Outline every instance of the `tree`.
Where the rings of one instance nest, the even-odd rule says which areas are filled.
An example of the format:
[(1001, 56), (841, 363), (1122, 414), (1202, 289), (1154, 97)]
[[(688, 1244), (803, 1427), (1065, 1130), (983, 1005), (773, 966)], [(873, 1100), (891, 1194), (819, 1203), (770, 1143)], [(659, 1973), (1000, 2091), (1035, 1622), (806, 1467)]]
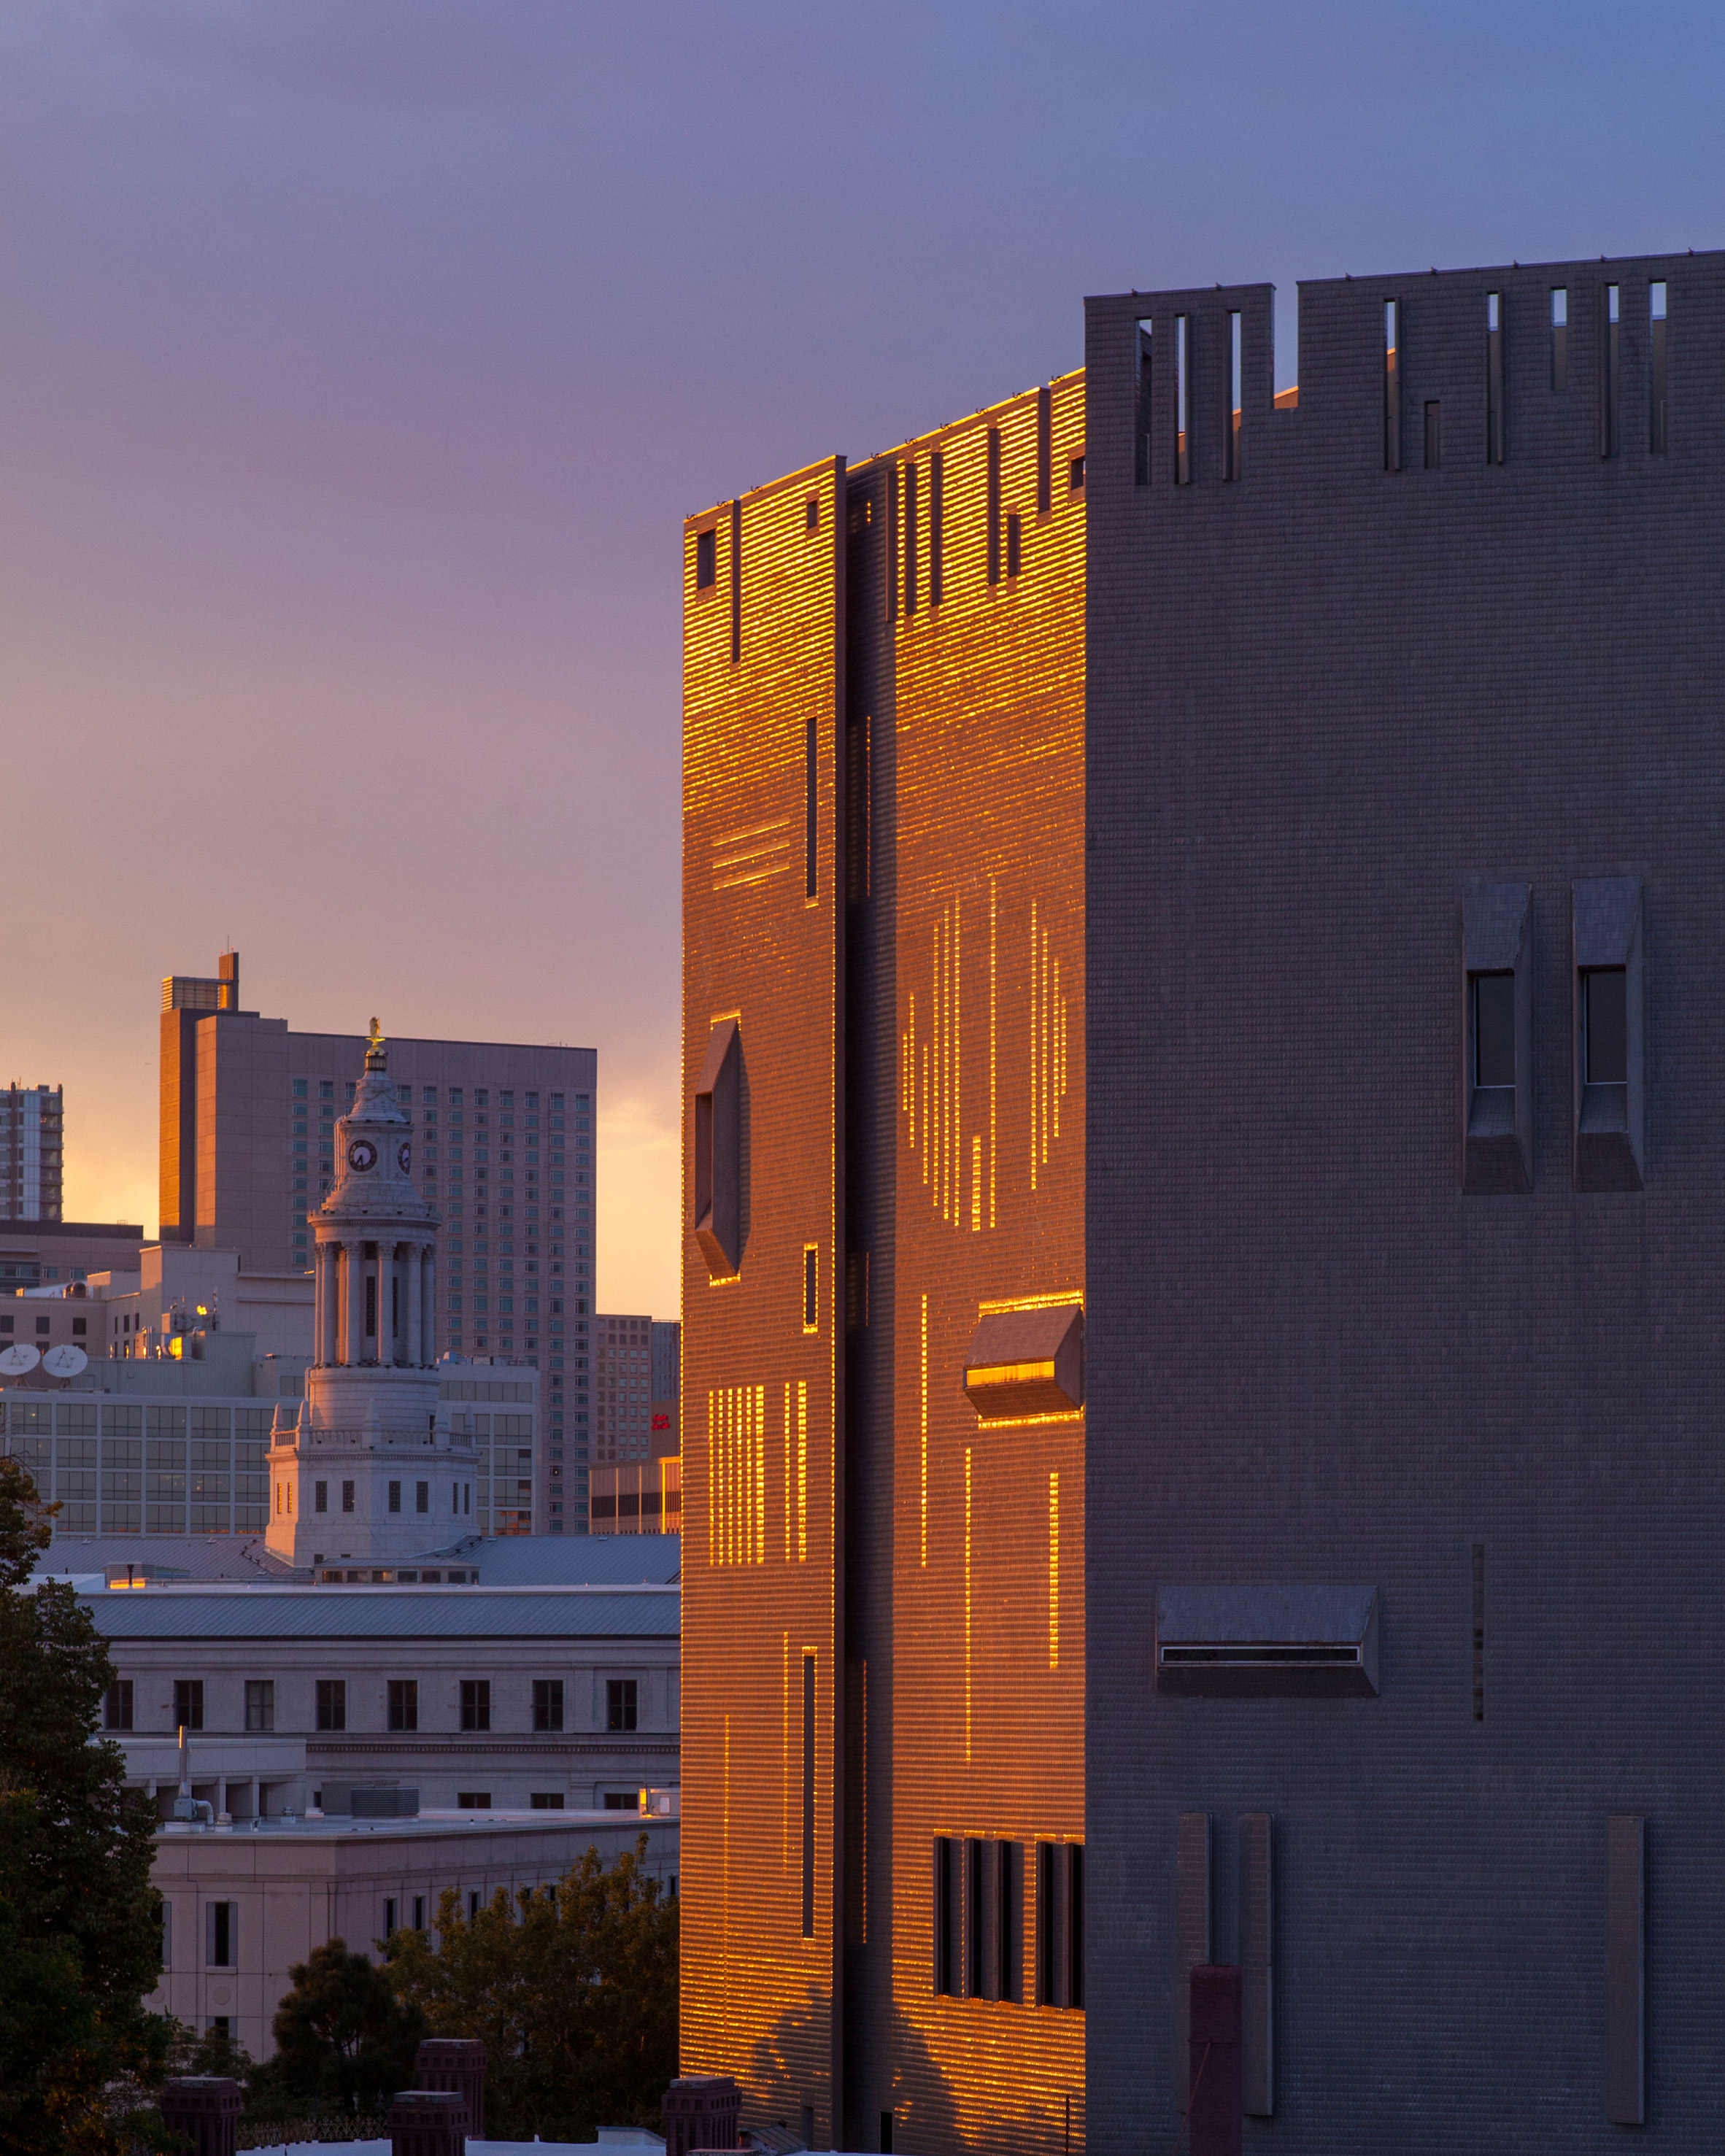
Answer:
[(147, 1796), (126, 1789), (123, 1753), (99, 1734), (100, 1705), (114, 1673), (90, 1611), (67, 1582), (28, 1586), (35, 1559), (49, 1542), (51, 1512), (18, 1462), (0, 1459), (0, 2142), (8, 2151), (105, 2152), (133, 2145), (138, 2083), (159, 2078), (167, 2052), (167, 2023), (141, 2007), (160, 1976), (161, 1902), (151, 1883), (156, 1817)]
[(292, 1987), (281, 2000), (273, 2022), (277, 2053), (249, 2076), (249, 2107), (254, 2115), (289, 2117), (326, 2113), (375, 2113), (386, 2109), (398, 2090), (413, 2087), (416, 2049), (426, 2027), (418, 2007), (399, 2001), (388, 1978), (362, 1953), (350, 1953), (338, 1938), (314, 1949), (308, 1963), (291, 1968)]
[(386, 1945), (388, 1972), (403, 1998), (422, 2010), (432, 2035), (482, 2039), (487, 2050), (486, 2129), (506, 2137), (591, 2141), (602, 2125), (657, 2124), (663, 2091), (677, 2072), (678, 1905), (644, 1870), (645, 1835), (608, 1870), (593, 1848), (556, 1887), (519, 1890), (513, 1902), (504, 1891), (469, 1918), (452, 1891), (441, 1897), (435, 1934), (398, 1932)]

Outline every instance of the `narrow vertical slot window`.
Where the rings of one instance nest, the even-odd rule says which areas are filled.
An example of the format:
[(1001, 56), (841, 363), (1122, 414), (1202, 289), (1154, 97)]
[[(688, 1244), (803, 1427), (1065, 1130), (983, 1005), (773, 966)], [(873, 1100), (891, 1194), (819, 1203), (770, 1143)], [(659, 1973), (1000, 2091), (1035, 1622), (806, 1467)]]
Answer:
[(741, 652), (742, 572), (742, 509), (739, 499), (731, 504), (730, 557), (731, 635), (731, 659), (733, 665), (740, 663)]
[(933, 1986), (936, 1994), (951, 1996), (954, 1992), (952, 1840), (948, 1837), (937, 1837), (934, 1842), (933, 1913)]
[(1135, 408), (1135, 483), (1140, 486), (1148, 483), (1150, 462), (1149, 449), (1153, 428), (1152, 397), (1152, 322), (1147, 319), (1137, 324), (1134, 389)]
[(1562, 393), (1567, 391), (1568, 371), (1567, 365), (1568, 288), (1551, 288), (1550, 294), (1550, 385), (1553, 393)]
[(818, 1286), (818, 1246), (807, 1245), (803, 1250), (803, 1330), (806, 1334), (818, 1331), (819, 1312)]
[(1183, 313), (1175, 317), (1175, 388), (1176, 418), (1174, 475), (1176, 485), (1189, 485), (1191, 477), (1190, 434), (1190, 316)]
[(803, 1659), (803, 1825), (802, 1851), (802, 1936), (811, 1939), (814, 1935), (815, 1888), (815, 1758), (816, 1657), (806, 1653)]
[(1474, 1721), (1484, 1721), (1485, 1572), (1485, 1545), (1475, 1543), (1471, 1548), (1471, 1711)]
[(1037, 392), (1036, 492), (1035, 510), (1038, 516), (1048, 516), (1051, 507), (1052, 443), (1052, 398), (1050, 388), (1045, 384)]
[(1009, 511), (1006, 519), (1006, 574), (1009, 581), (1015, 579), (1020, 572), (1022, 558), (1022, 518), (1018, 511)]
[(1402, 440), (1403, 432), (1401, 391), (1400, 308), (1399, 300), (1389, 300), (1384, 305), (1384, 454), (1385, 471), (1396, 472), (1402, 469)]
[(697, 592), (713, 589), (716, 583), (716, 531), (713, 527), (698, 532), (696, 536), (696, 583)]
[(1243, 404), (1242, 316), (1239, 311), (1231, 311), (1228, 316), (1229, 343), (1229, 400), (1225, 434), (1225, 478), (1231, 482), (1240, 477), (1240, 430)]
[(896, 464), (888, 464), (886, 471), (886, 508), (887, 536), (886, 603), (888, 619), (896, 621), (899, 616), (901, 521), (899, 468)]
[(1499, 465), (1505, 463), (1505, 444), (1503, 336), (1500, 293), (1491, 292), (1486, 296), (1486, 456), (1488, 464)]
[(1650, 287), (1650, 452), (1655, 455), (1666, 455), (1667, 449), (1667, 399), (1666, 380), (1667, 326), (1667, 284), (1663, 280), (1655, 280)]
[(810, 535), (818, 532), (820, 527), (820, 502), (818, 495), (811, 495), (805, 499), (805, 531)]
[(992, 587), (1001, 580), (1001, 500), (1002, 450), (1000, 430), (992, 427), (987, 430), (986, 520), (987, 581)]
[(1424, 406), (1424, 466), (1428, 470), (1440, 469), (1442, 458), (1441, 403), (1436, 400), (1428, 400)]
[(805, 725), (805, 899), (811, 901), (818, 896), (818, 723), (815, 711), (811, 706)]
[(914, 463), (906, 465), (903, 475), (904, 571), (903, 611), (906, 616), (916, 614), (918, 606), (918, 468)]
[(1515, 1037), (1516, 1025), (1516, 980), (1512, 971), (1477, 973), (1472, 976), (1474, 1079), (1476, 1089), (1513, 1089), (1516, 1081)]
[(929, 604), (938, 608), (943, 598), (943, 454), (937, 450), (931, 454), (929, 473)]
[(1058, 1848), (1055, 1844), (1044, 1842), (1036, 1844), (1037, 1999), (1038, 2005), (1057, 2005), (1057, 1945), (1058, 1933), (1056, 1890)]
[(1085, 1905), (1084, 1845), (1076, 1843), (1066, 1845), (1065, 2005), (1073, 2010), (1081, 2010), (1084, 2007)]
[(1621, 967), (1591, 968), (1582, 973), (1582, 996), (1584, 1082), (1588, 1086), (1626, 1086), (1628, 1074), (1628, 1045), (1626, 970)]
[(1001, 2000), (1015, 2001), (1020, 1997), (1020, 1881), (1017, 1845), (1004, 1840), (993, 1845), (999, 1873), (998, 1917), (996, 1934), (997, 1994)]
[(1603, 326), (1603, 360), (1601, 382), (1601, 455), (1607, 459), (1615, 458), (1620, 454), (1619, 413), (1620, 353), (1620, 287), (1615, 284), (1605, 286)]
[(966, 1854), (967, 1948), (966, 1993), (972, 1997), (985, 1996), (988, 1971), (985, 1951), (985, 1915), (988, 1900), (985, 1857), (990, 1845), (978, 1839), (970, 1839), (964, 1845)]

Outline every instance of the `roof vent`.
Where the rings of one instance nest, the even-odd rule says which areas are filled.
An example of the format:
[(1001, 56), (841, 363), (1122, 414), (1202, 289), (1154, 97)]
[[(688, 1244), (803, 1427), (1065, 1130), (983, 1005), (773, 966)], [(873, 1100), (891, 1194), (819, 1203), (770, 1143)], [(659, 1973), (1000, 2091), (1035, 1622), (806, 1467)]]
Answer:
[(1312, 1585), (1170, 1586), (1158, 1589), (1157, 1599), (1156, 1680), (1158, 1691), (1172, 1695), (1230, 1697), (1377, 1696), (1378, 1692), (1378, 1589), (1370, 1586)]
[(1070, 1300), (1038, 1307), (983, 1312), (972, 1338), (965, 1363), (964, 1389), (984, 1425), (1020, 1422), (1050, 1414), (1069, 1414), (1081, 1410), (1084, 1397), (1084, 1325), (1082, 1307)]

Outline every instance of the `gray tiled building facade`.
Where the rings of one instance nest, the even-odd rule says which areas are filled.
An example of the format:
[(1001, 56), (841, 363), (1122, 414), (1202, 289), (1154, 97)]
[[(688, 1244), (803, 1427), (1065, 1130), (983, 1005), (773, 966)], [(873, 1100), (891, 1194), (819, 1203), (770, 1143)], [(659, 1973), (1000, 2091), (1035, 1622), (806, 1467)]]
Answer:
[(1717, 557), (1725, 478), (1725, 257), (1717, 254), (1319, 282), (1301, 287), (1298, 403), (1274, 398), (1269, 287), (1113, 295), (1087, 305), (1087, 2126), (1092, 2150), (1122, 2150), (1169, 2128), (1186, 2069), (1179, 1999), (1189, 1964), (1238, 1963), (1245, 1973), (1245, 2146), (1296, 2152), (1567, 2150), (1710, 2146), (1725, 2109), (1725, 1963), (1718, 1953), (1721, 1424), (1725, 733)]

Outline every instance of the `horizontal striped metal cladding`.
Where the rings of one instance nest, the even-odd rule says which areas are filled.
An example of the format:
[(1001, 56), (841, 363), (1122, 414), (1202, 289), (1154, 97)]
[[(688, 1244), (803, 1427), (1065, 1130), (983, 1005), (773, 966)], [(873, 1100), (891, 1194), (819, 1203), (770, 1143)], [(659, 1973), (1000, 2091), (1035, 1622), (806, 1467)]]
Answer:
[(1019, 1420), (1034, 1415), (1075, 1412), (1082, 1407), (1084, 1369), (1083, 1312), (1075, 1303), (1048, 1307), (984, 1313), (972, 1337), (965, 1364), (964, 1389), (983, 1423)]

